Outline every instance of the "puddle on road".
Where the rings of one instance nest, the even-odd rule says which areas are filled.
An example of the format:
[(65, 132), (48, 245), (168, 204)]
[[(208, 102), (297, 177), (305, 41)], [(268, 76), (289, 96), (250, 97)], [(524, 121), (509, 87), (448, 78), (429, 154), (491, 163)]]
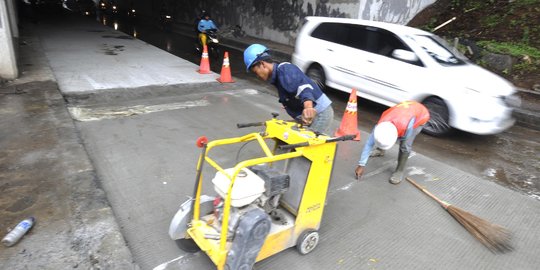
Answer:
[(102, 44), (103, 48), (102, 49), (106, 55), (118, 55), (118, 53), (124, 51), (124, 47), (126, 46), (120, 45), (114, 45)]
[(125, 107), (105, 108), (98, 108), (100, 109), (90, 108), (70, 107), (69, 111), (73, 119), (83, 122), (88, 121), (94, 121), (106, 119), (112, 119), (132, 116), (164, 111), (182, 109), (186, 109), (196, 107), (208, 106), (210, 103), (206, 100), (199, 100), (195, 101), (191, 101), (175, 103), (154, 105), (138, 105)]

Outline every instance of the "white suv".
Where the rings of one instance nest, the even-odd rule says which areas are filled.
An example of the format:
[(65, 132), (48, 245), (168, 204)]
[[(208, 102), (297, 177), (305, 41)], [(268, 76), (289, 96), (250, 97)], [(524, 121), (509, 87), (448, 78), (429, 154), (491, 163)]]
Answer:
[(454, 128), (472, 133), (485, 135), (498, 133), (512, 126), (515, 121), (511, 116), (512, 110), (510, 106), (518, 106), (520, 101), (515, 92), (515, 87), (508, 81), (484, 69), (469, 62), (467, 58), (454, 50), (441, 38), (431, 33), (401, 25), (363, 20), (320, 17), (307, 17), (304, 25), (297, 38), (292, 62), (298, 66), (310, 77), (323, 88), (327, 86), (350, 93), (352, 88), (356, 88), (358, 96), (389, 106), (393, 106), (403, 100), (415, 100), (423, 103), (430, 111), (431, 119), (424, 128), (424, 132), (431, 135), (444, 135)]

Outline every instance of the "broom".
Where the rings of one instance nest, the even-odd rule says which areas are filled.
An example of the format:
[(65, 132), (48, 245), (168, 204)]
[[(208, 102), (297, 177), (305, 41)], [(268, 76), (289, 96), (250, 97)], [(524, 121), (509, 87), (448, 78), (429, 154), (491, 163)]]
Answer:
[(513, 250), (513, 248), (510, 243), (511, 237), (511, 233), (506, 228), (489, 222), (468, 212), (439, 199), (411, 179), (408, 177), (405, 179), (436, 201), (446, 210), (478, 240), (494, 253), (504, 253)]

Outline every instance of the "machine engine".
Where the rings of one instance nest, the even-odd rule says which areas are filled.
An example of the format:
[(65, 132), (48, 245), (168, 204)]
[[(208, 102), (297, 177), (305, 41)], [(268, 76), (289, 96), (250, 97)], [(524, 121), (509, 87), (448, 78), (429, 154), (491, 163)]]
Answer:
[[(234, 233), (238, 223), (245, 213), (254, 209), (259, 208), (271, 218), (272, 222), (287, 222), (276, 209), (279, 205), (279, 201), (282, 194), (289, 189), (290, 176), (282, 173), (272, 168), (265, 164), (262, 164), (242, 169), (237, 176), (232, 190), (231, 201), (231, 206), (228, 230), (230, 234), (234, 237)], [(214, 202), (214, 213), (215, 217), (219, 222), (215, 228), (220, 232), (223, 212), (223, 207), (230, 181), (226, 176), (218, 172), (212, 181), (216, 192), (220, 195)], [(226, 169), (226, 173), (232, 173), (232, 169)]]
[[(264, 165), (260, 165), (249, 168), (244, 168), (238, 174), (231, 191), (231, 205), (227, 229), (228, 241), (232, 242), (227, 258), (226, 269), (251, 269), (260, 250), (274, 222), (286, 223), (286, 218), (276, 210), (279, 204), (280, 196), (288, 190), (290, 177)], [(212, 223), (217, 232), (221, 233), (224, 201), (227, 196), (231, 180), (221, 172), (217, 172), (213, 180), (214, 188), (219, 195), (214, 201), (214, 218), (217, 222)], [(234, 168), (225, 170), (229, 175), (233, 173)], [(220, 235), (206, 237), (218, 240)]]

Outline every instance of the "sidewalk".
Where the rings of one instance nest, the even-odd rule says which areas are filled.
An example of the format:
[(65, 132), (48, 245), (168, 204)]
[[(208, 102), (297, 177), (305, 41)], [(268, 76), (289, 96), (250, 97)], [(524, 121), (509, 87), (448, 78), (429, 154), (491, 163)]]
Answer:
[(134, 263), (130, 252), (126, 245), (104, 192), (101, 188), (92, 164), (67, 109), (48, 61), (43, 52), (41, 41), (32, 30), (35, 26), (25, 25), (20, 40), (20, 59), (21, 74), (18, 79), (0, 85), (0, 193), (0, 233), (2, 237), (21, 220), (29, 216), (36, 217), (36, 224), (20, 242), (11, 248), (0, 244), (0, 269), (139, 269)]

